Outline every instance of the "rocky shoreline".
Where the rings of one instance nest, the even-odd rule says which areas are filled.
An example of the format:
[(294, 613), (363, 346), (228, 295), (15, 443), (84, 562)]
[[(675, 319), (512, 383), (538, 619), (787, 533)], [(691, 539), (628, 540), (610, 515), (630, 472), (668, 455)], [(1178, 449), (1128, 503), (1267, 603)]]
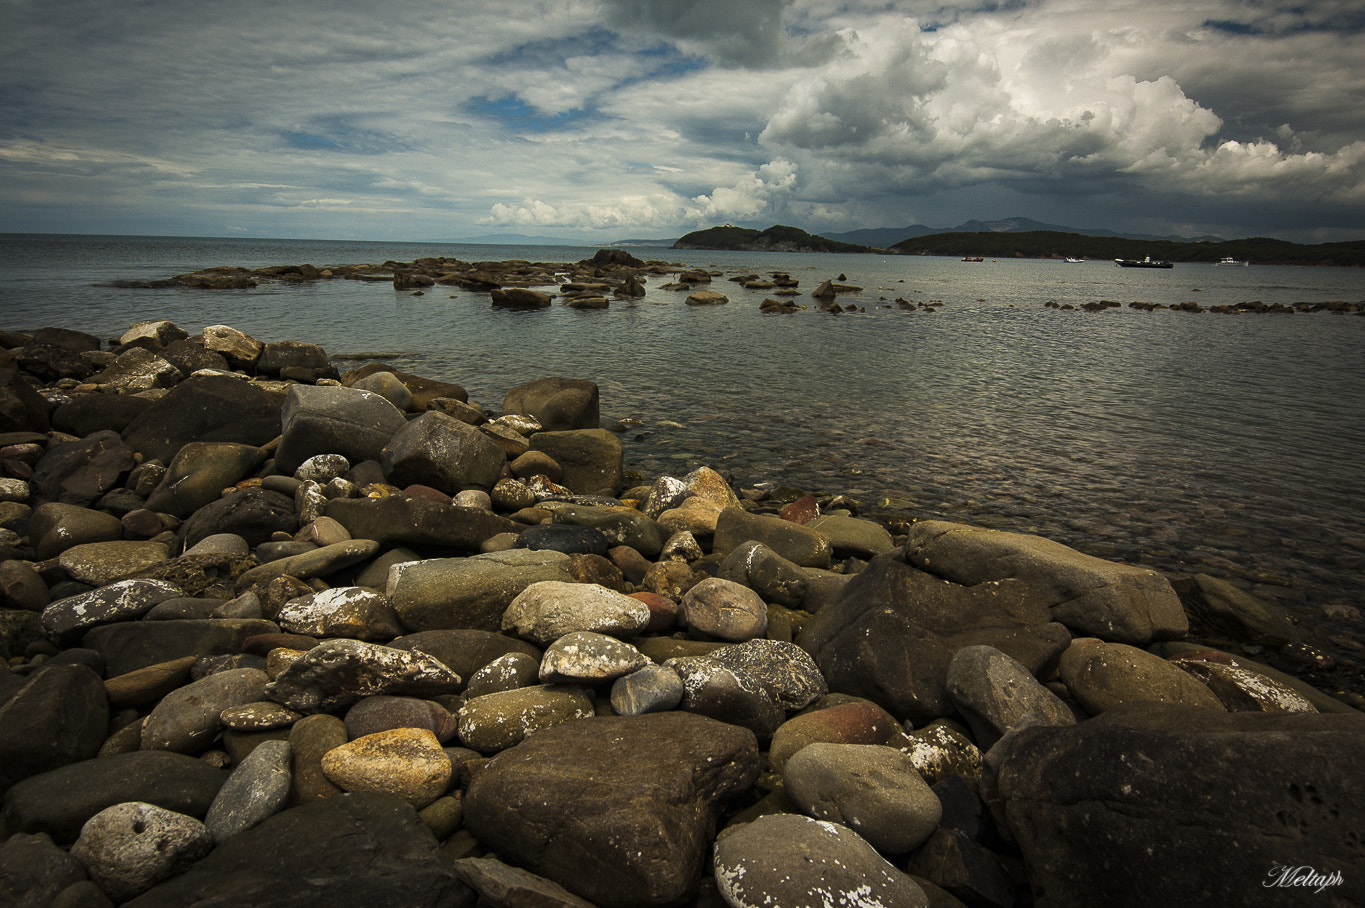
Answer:
[[(508, 390), (497, 410), (471, 402), (463, 388), (372, 363), (344, 373), (313, 343), (260, 340), (219, 324), (192, 335), (170, 322), (147, 322), (110, 342), (72, 330), (0, 331), (0, 823), (0, 901), (13, 905), (776, 906), (1275, 904), (1365, 902), (1365, 722), (1358, 696), (1327, 693), (1246, 656), (1240, 644), (1271, 650), (1298, 645), (1303, 634), (1282, 612), (1210, 576), (1181, 579), (1087, 556), (1042, 538), (933, 520), (892, 525), (858, 513), (856, 501), (737, 487), (705, 466), (683, 476), (640, 477), (627, 469), (619, 436), (601, 426), (598, 389), (589, 379), (538, 378)], [(629, 293), (631, 264), (602, 261), (572, 278), (579, 299)], [(508, 305), (539, 305), (503, 266), (485, 269)], [(386, 272), (416, 288), (450, 263)], [(1191, 635), (1191, 620), (1229, 642), (1220, 650)]]

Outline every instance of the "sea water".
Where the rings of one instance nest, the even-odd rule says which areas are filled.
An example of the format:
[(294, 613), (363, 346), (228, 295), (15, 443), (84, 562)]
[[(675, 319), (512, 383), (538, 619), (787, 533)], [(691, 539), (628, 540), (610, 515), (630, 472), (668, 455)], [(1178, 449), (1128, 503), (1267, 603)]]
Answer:
[[(651, 479), (709, 464), (743, 484), (766, 482), (855, 498), (865, 512), (955, 520), (1044, 535), (1088, 553), (1177, 573), (1208, 572), (1286, 605), (1340, 659), (1359, 661), (1362, 626), (1350, 610), (1365, 605), (1365, 317), (1325, 313), (1224, 315), (1130, 308), (1127, 304), (1365, 302), (1365, 272), (1355, 269), (1177, 264), (1171, 271), (1119, 269), (1112, 263), (993, 259), (979, 264), (938, 257), (715, 252), (633, 247), (637, 257), (711, 269), (729, 305), (693, 308), (652, 275), (644, 299), (612, 302), (606, 311), (493, 309), (487, 295), (438, 285), (417, 296), (379, 283), (337, 280), (232, 291), (120, 288), (115, 281), (150, 281), (211, 266), (332, 265), (444, 256), (469, 261), (517, 259), (568, 263), (591, 257), (595, 248), (272, 240), (0, 235), (0, 327), (28, 330), (52, 324), (116, 338), (135, 321), (169, 318), (190, 332), (225, 323), (262, 339), (320, 343), (345, 368), (374, 357), (411, 372), (461, 384), (477, 404), (498, 411), (507, 388), (551, 374), (597, 381), (606, 426), (627, 418), (625, 466)], [(778, 271), (799, 280), (806, 311), (763, 315), (757, 307), (772, 291), (746, 290), (727, 277)], [(841, 314), (820, 312), (808, 292), (839, 276), (862, 291), (840, 296)], [(1105, 299), (1121, 305), (1100, 313), (1058, 309)]]

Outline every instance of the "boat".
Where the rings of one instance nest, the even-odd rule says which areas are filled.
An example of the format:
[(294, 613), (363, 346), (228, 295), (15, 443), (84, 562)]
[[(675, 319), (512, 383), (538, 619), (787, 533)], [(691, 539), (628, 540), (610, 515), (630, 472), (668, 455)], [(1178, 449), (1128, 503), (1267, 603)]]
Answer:
[(984, 262), (984, 257), (980, 256), (968, 256), (960, 260), (964, 262), (975, 263), (980, 263)]
[(1132, 259), (1115, 259), (1116, 262), (1119, 267), (1130, 268), (1148, 268), (1169, 269), (1173, 268), (1172, 262), (1161, 260), (1154, 260), (1149, 256), (1145, 256), (1142, 260)]
[(1215, 264), (1220, 265), (1238, 265), (1245, 266), (1249, 265), (1249, 262), (1244, 260), (1238, 260), (1232, 257), (1223, 257), (1220, 261)]

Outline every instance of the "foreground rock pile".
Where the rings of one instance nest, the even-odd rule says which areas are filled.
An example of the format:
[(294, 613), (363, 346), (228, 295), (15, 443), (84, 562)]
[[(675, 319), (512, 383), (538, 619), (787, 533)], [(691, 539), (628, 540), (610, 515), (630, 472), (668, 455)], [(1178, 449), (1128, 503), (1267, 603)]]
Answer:
[(543, 378), (509, 390), (498, 412), (471, 403), (462, 388), (373, 364), (341, 375), (313, 344), (259, 341), (222, 325), (195, 335), (160, 321), (136, 326), (113, 344), (68, 329), (0, 333), (0, 794), (0, 900), (9, 905), (810, 906), (1265, 904), (1365, 902), (1365, 717), (1344, 703), (1263, 665), (1188, 640), (1188, 609), (1236, 638), (1272, 647), (1297, 643), (1300, 631), (1282, 615), (1213, 577), (1196, 577), (1180, 596), (1162, 574), (1091, 558), (1042, 538), (925, 520), (896, 535), (848, 502), (734, 489), (710, 468), (641, 483), (625, 471), (619, 438), (601, 428), (595, 384)]

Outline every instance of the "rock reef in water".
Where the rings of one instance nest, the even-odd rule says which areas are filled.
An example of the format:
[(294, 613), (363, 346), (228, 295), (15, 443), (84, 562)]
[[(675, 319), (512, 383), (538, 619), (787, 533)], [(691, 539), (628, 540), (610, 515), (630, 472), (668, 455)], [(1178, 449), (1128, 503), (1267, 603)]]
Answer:
[[(1189, 637), (1190, 615), (1257, 647), (1302, 646), (1300, 631), (1270, 607), (1208, 577), (1174, 585), (1157, 572), (1105, 562), (1037, 537), (938, 521), (891, 525), (858, 514), (850, 499), (782, 498), (732, 485), (710, 468), (646, 481), (627, 472), (620, 438), (600, 426), (598, 387), (587, 379), (539, 378), (509, 390), (498, 415), (470, 402), (463, 388), (373, 364), (343, 373), (311, 344), (260, 341), (221, 325), (196, 335), (163, 321), (136, 326), (111, 346), (75, 331), (1, 332), (0, 369), (0, 890), (18, 904), (112, 900), (135, 906), (323, 904), (645, 906), (808, 904), (876, 896), (880, 905), (1011, 904), (1294, 903), (1309, 879), (1327, 904), (1364, 902), (1365, 714), (1289, 675)], [(434, 262), (412, 272), (513, 287), (534, 266)], [(642, 264), (613, 254), (584, 265), (597, 283), (624, 285)], [(295, 269), (270, 279), (325, 279), (321, 270)]]

